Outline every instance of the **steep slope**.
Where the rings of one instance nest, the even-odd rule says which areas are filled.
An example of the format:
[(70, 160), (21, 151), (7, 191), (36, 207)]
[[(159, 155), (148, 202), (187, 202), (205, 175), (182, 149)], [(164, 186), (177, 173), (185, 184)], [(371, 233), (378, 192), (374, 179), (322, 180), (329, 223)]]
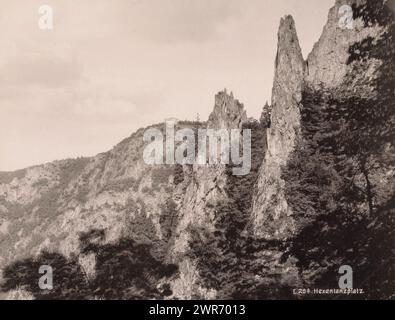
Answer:
[[(12, 273), (13, 262), (38, 257), (44, 251), (55, 252), (67, 259), (75, 259), (83, 267), (83, 272), (92, 277), (99, 271), (95, 261), (99, 257), (90, 251), (84, 252), (82, 239), (93, 240), (85, 235), (94, 234), (95, 230), (103, 232), (103, 236), (97, 244), (103, 247), (111, 244), (116, 251), (116, 244), (129, 239), (141, 244), (150, 245), (153, 258), (164, 262), (168, 255), (169, 229), (174, 227), (168, 223), (175, 214), (174, 195), (177, 185), (174, 178), (177, 174), (176, 166), (148, 166), (143, 159), (144, 143), (143, 139), (144, 129), (140, 129), (129, 138), (123, 141), (112, 150), (92, 158), (61, 161), (27, 169), (13, 177), (9, 174), (3, 174), (4, 179), (0, 185), (0, 217), (1, 221), (0, 258), (0, 265), (3, 270), (8, 265), (8, 273)], [(180, 123), (178, 128), (190, 127), (193, 123)], [(159, 125), (155, 128), (164, 130), (164, 125)], [(125, 266), (119, 266), (121, 274)], [(36, 271), (31, 277), (39, 275)]]
[[(228, 198), (226, 187), (228, 183), (227, 166), (223, 164), (217, 164), (215, 165), (203, 165), (184, 166), (185, 175), (184, 188), (180, 190), (179, 213), (179, 223), (176, 232), (176, 239), (174, 245), (173, 255), (180, 264), (180, 278), (175, 285), (176, 291), (179, 296), (190, 298), (194, 296), (209, 298), (215, 298), (216, 294), (215, 290), (202, 286), (196, 260), (190, 257), (191, 228), (205, 230), (212, 233), (215, 232), (215, 223), (216, 215), (215, 204), (219, 202), (224, 201)], [(239, 101), (235, 99), (232, 93), (229, 95), (225, 90), (216, 94), (214, 110), (209, 117), (207, 125), (207, 129), (242, 129), (243, 124), (248, 120), (243, 106)]]
[[(336, 5), (331, 9), (323, 33), (306, 62), (304, 74), (300, 70), (297, 85), (280, 76), (282, 91), (276, 90), (280, 72), (276, 71), (273, 95), (272, 127), (268, 133), (268, 149), (259, 180), (254, 201), (254, 210), (255, 233), (269, 239), (286, 240), (284, 260), (294, 257), (304, 284), (313, 287), (337, 288), (337, 274), (341, 265), (352, 265), (357, 276), (355, 287), (359, 286), (367, 291), (365, 297), (388, 298), (395, 290), (389, 279), (393, 279), (394, 245), (394, 165), (395, 73), (393, 68), (394, 44), (394, 14), (385, 1), (356, 0), (352, 1), (336, 1)], [(353, 25), (351, 29), (341, 27), (339, 23), (341, 6), (350, 5), (353, 12)], [(299, 111), (296, 118), (292, 112), (284, 113), (280, 101), (284, 101), (287, 107)], [(284, 142), (277, 138), (274, 132), (284, 130), (289, 137)], [(288, 32), (289, 36), (282, 35), (280, 39), (293, 38), (295, 33), (292, 29), (287, 31), (283, 28), (282, 32)], [(288, 43), (289, 52), (295, 52), (294, 46)], [(292, 70), (292, 65), (289, 61), (286, 70)], [(282, 154), (275, 162), (275, 154)], [(275, 121), (279, 114), (282, 122)], [(299, 66), (304, 64), (299, 58)]]
[[(353, 1), (352, 5), (354, 16), (354, 30), (337, 30), (348, 33), (349, 44), (344, 46), (344, 41), (339, 42), (337, 33), (324, 34), (318, 45), (339, 52), (340, 62), (332, 64), (332, 68), (338, 71), (338, 78), (334, 81), (327, 73), (324, 60), (325, 50), (315, 49), (309, 59), (309, 64), (315, 71), (315, 78), (308, 77), (303, 95), (304, 110), (302, 114), (303, 140), (289, 162), (284, 175), (289, 182), (286, 191), (288, 202), (306, 222), (296, 239), (291, 250), (298, 258), (307, 282), (322, 286), (336, 283), (333, 276), (343, 264), (352, 266), (355, 275), (354, 287), (365, 288), (365, 298), (393, 298), (394, 288), (394, 253), (395, 235), (394, 168), (395, 76), (393, 58), (395, 53), (394, 32), (394, 14), (384, 1)], [(335, 15), (332, 9), (328, 24), (333, 26), (336, 22)], [(316, 65), (314, 60), (323, 60), (323, 65)]]
[[(329, 103), (333, 103), (335, 98), (344, 105), (350, 104), (350, 111), (357, 98), (375, 100), (379, 95), (374, 85), (378, 86), (378, 80), (383, 64), (390, 61), (381, 60), (373, 56), (369, 58), (365, 55), (374, 48), (367, 48), (368, 45), (375, 46), (378, 51), (379, 44), (374, 45), (391, 26), (382, 26), (375, 20), (367, 22), (370, 11), (376, 8), (379, 12), (375, 15), (385, 14), (384, 10), (391, 14), (389, 9), (379, 1), (375, 4), (368, 1), (337, 1), (336, 6), (331, 9), (328, 22), (321, 38), (315, 46), (306, 64), (302, 58), (292, 18), (288, 17), (281, 22), (279, 34), (279, 44), (273, 93), (271, 127), (268, 133), (268, 151), (262, 167), (260, 180), (257, 186), (257, 193), (254, 200), (255, 228), (257, 233), (269, 238), (281, 238), (285, 239), (293, 235), (298, 227), (298, 218), (284, 200), (284, 192), (285, 184), (281, 177), (281, 167), (285, 166), (299, 139), (303, 136), (301, 113), (307, 110), (306, 106), (310, 97), (316, 93), (320, 95)], [(339, 9), (344, 3), (353, 4), (355, 15), (353, 30), (339, 28)], [(388, 96), (383, 103), (389, 103), (387, 115), (392, 116), (391, 100), (392, 96)], [(381, 81), (391, 83), (392, 79), (385, 79), (381, 74)], [(366, 53), (362, 55), (362, 49), (356, 49), (359, 42)], [(375, 126), (373, 120), (371, 125)]]
[[(77, 297), (81, 298), (98, 297), (110, 298), (161, 297), (172, 295), (181, 298), (189, 298), (193, 295), (207, 296), (207, 292), (196, 284), (198, 278), (194, 266), (194, 261), (186, 258), (189, 247), (189, 228), (199, 226), (213, 231), (214, 212), (210, 204), (227, 197), (225, 186), (227, 182), (226, 165), (149, 165), (144, 162), (143, 151), (146, 144), (143, 139), (144, 131), (153, 128), (160, 129), (166, 137), (164, 124), (139, 130), (110, 151), (91, 158), (60, 161), (12, 173), (1, 173), (0, 190), (0, 212), (1, 222), (0, 263), (5, 280), (4, 291), (21, 288), (33, 292), (37, 298), (43, 295), (34, 285), (39, 277), (38, 267), (48, 261), (58, 266), (63, 279), (74, 277), (81, 280), (67, 286), (68, 280), (62, 290), (47, 297)], [(216, 94), (214, 109), (207, 124), (194, 122), (178, 122), (174, 130), (190, 128), (196, 131), (201, 128), (216, 129), (241, 129), (247, 118), (242, 104), (224, 91)], [(126, 253), (139, 262), (137, 248), (153, 259), (140, 264), (150, 281), (140, 275), (130, 276), (128, 272), (129, 266), (124, 264), (123, 257)], [(60, 267), (63, 263), (73, 266), (74, 272), (69, 275)], [(115, 281), (108, 281), (108, 272), (124, 275)], [(170, 274), (165, 270), (174, 270)], [(26, 274), (22, 278), (17, 274)]]

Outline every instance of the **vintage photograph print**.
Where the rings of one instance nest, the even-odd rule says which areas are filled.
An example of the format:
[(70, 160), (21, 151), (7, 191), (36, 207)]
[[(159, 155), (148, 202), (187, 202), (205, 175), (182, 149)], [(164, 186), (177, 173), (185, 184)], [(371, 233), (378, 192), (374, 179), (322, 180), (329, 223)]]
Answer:
[[(185, 314), (246, 316), (248, 301), (281, 300), (395, 300), (395, 0), (16, 0), (0, 0), (0, 300), (141, 300), (154, 302), (145, 314), (181, 319)], [(202, 301), (187, 309), (181, 302)], [(180, 301), (176, 307), (165, 304)]]

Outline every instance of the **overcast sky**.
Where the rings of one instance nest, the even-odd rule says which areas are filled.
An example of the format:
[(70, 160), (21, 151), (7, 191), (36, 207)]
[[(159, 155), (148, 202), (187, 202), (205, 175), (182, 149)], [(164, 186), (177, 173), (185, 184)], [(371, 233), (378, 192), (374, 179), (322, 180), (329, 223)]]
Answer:
[[(54, 0), (0, 0), (1, 7), (0, 16), (0, 171), (13, 170), (58, 159), (92, 155), (106, 151), (139, 128), (172, 117), (180, 119), (194, 119), (198, 111), (202, 120), (207, 118), (213, 107), (215, 93), (226, 87), (245, 105), (248, 116), (258, 117), (266, 100), (270, 100), (279, 21), (286, 13), (294, 16), (301, 44), (305, 57), (318, 39), (334, 0), (84, 0), (77, 1)], [(45, 3), (54, 8), (54, 29), (49, 32), (38, 29), (38, 8)]]

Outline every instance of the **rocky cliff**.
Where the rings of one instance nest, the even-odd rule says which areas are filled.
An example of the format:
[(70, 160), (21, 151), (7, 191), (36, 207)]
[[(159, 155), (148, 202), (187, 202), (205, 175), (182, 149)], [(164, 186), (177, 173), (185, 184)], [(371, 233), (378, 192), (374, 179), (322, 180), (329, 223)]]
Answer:
[(292, 217), (292, 213), (286, 202), (284, 194), (284, 182), (281, 177), (281, 167), (285, 165), (290, 154), (293, 150), (300, 131), (300, 112), (302, 96), (302, 88), (305, 75), (306, 64), (303, 58), (296, 31), (295, 23), (291, 15), (281, 19), (278, 35), (278, 46), (275, 67), (275, 73), (272, 97), (271, 127), (267, 131), (268, 150), (261, 171), (254, 200), (254, 227), (257, 234), (269, 239), (284, 238), (295, 230), (295, 224)]
[[(190, 226), (200, 226), (213, 231), (214, 213), (210, 204), (226, 197), (225, 187), (227, 178), (225, 165), (147, 165), (143, 159), (143, 134), (149, 127), (138, 131), (108, 152), (89, 158), (60, 161), (26, 169), (15, 173), (1, 173), (0, 195), (1, 199), (0, 214), (1, 230), (0, 263), (7, 279), (17, 268), (14, 262), (29, 261), (43, 264), (42, 252), (56, 252), (62, 259), (76, 264), (80, 273), (96, 281), (96, 291), (108, 298), (130, 297), (134, 296), (116, 292), (116, 288), (110, 289), (99, 283), (100, 272), (104, 275), (105, 265), (99, 266), (100, 255), (94, 250), (85, 250), (86, 246), (111, 247), (116, 252), (126, 240), (149, 246), (150, 254), (159, 264), (170, 265), (176, 263), (179, 269), (167, 283), (172, 288), (171, 292), (177, 297), (191, 298), (194, 293), (213, 298), (215, 294), (197, 286), (198, 273), (195, 269), (195, 263), (186, 257)], [(192, 128), (196, 134), (198, 129), (240, 129), (247, 118), (243, 105), (225, 90), (216, 94), (214, 108), (207, 123), (189, 122), (178, 122), (175, 129)], [(125, 282), (120, 290), (142, 290), (139, 284)], [(151, 294), (163, 297), (162, 292), (156, 288), (162, 283), (157, 279), (150, 288)], [(77, 285), (69, 295), (84, 296), (85, 288)], [(161, 130), (166, 138), (165, 124), (150, 127)], [(119, 260), (113, 268), (118, 267), (121, 274), (125, 271)], [(11, 281), (6, 285), (15, 290), (17, 285)], [(64, 273), (63, 277), (73, 277)], [(18, 284), (22, 280), (14, 279)], [(10, 295), (14, 298), (14, 290)], [(144, 270), (148, 273), (153, 270)]]
[[(180, 262), (180, 277), (175, 283), (174, 289), (177, 295), (187, 298), (191, 298), (199, 294), (207, 298), (215, 298), (216, 294), (215, 290), (206, 290), (199, 286), (199, 272), (196, 268), (196, 261), (187, 257), (190, 250), (190, 245), (191, 237), (190, 228), (201, 228), (215, 233), (215, 228), (214, 223), (216, 214), (215, 209), (215, 203), (226, 200), (228, 196), (226, 190), (226, 186), (228, 183), (228, 177), (226, 173), (226, 165), (222, 164), (216, 164), (214, 165), (203, 165), (184, 166), (182, 170), (185, 177), (183, 185), (179, 191), (179, 197), (178, 210), (179, 218), (172, 255)], [(242, 129), (242, 125), (248, 120), (243, 106), (238, 100), (234, 98), (233, 93), (229, 94), (225, 90), (216, 94), (214, 108), (205, 127), (207, 129)]]
[[(159, 261), (166, 261), (168, 241), (168, 229), (172, 228), (169, 219), (174, 215), (173, 195), (176, 185), (174, 181), (174, 166), (150, 166), (144, 163), (142, 155), (144, 145), (143, 138), (144, 129), (139, 131), (123, 141), (112, 150), (92, 158), (60, 161), (26, 169), (23, 174), (12, 176), (8, 175), (6, 180), (1, 181), (0, 190), (1, 203), (0, 212), (1, 222), (0, 263), (3, 268), (13, 262), (29, 259), (41, 259), (41, 252), (50, 252), (81, 266), (81, 273), (94, 277), (99, 270), (97, 260), (101, 258), (90, 250), (84, 252), (82, 238), (87, 242), (98, 240), (89, 236), (99, 232), (103, 232), (97, 245), (102, 249), (111, 244), (115, 253), (117, 246), (128, 240), (151, 246), (151, 256)], [(102, 292), (106, 297), (111, 298), (113, 293)], [(81, 287), (77, 286), (73, 289), (82, 292)], [(13, 268), (4, 271), (13, 273)], [(163, 124), (156, 128), (163, 130)], [(98, 290), (107, 290), (99, 286)], [(72, 272), (69, 277), (74, 277)]]
[[(394, 17), (388, 1), (342, 1), (338, 0), (330, 12), (323, 33), (305, 62), (302, 58), (292, 19), (287, 17), (281, 22), (272, 103), (272, 127), (267, 131), (268, 149), (262, 166), (253, 208), (255, 234), (266, 239), (279, 239), (288, 249), (300, 271), (301, 279), (305, 285), (335, 285), (334, 275), (342, 263), (354, 265), (360, 274), (360, 283), (373, 285), (379, 269), (389, 278), (393, 277), (393, 270), (387, 267), (393, 260), (392, 248), (395, 240), (391, 227), (380, 229), (379, 224), (393, 225), (393, 208), (394, 163), (390, 159), (393, 155), (394, 95), (395, 81), (393, 69), (394, 41)], [(348, 6), (351, 15), (348, 27), (341, 23), (344, 5)], [(383, 243), (379, 245), (375, 242), (379, 232), (385, 234)], [(381, 260), (369, 250), (380, 252)], [(357, 233), (364, 229), (369, 230), (364, 236)], [(386, 267), (381, 266), (388, 259)]]
[[(368, 12), (367, 6), (374, 6), (367, 1), (337, 1), (335, 6), (331, 9), (321, 37), (308, 57), (307, 62), (303, 59), (292, 17), (282, 19), (279, 32), (279, 40), (272, 100), (272, 126), (268, 132), (268, 150), (262, 170), (254, 205), (254, 209), (257, 233), (270, 238), (287, 238), (295, 232), (298, 218), (294, 215), (284, 198), (284, 182), (281, 177), (281, 167), (285, 166), (290, 155), (295, 148), (296, 140), (301, 137), (301, 112), (304, 103), (302, 95), (309, 90), (324, 93), (331, 89), (338, 96), (337, 99), (350, 99), (363, 96), (372, 98), (378, 94), (372, 87), (374, 77), (378, 76), (377, 71), (383, 62), (376, 58), (372, 58), (366, 61), (360, 59), (352, 63), (350, 61), (354, 45), (363, 42), (378, 40), (387, 29), (374, 21), (367, 21), (368, 17), (356, 17), (356, 11)], [(352, 29), (342, 28), (339, 23), (340, 19), (340, 8), (344, 5), (349, 5), (355, 9)], [(383, 11), (386, 7), (378, 4)], [(363, 72), (357, 71), (356, 67), (361, 68)], [(351, 83), (349, 83), (351, 73), (353, 78)]]

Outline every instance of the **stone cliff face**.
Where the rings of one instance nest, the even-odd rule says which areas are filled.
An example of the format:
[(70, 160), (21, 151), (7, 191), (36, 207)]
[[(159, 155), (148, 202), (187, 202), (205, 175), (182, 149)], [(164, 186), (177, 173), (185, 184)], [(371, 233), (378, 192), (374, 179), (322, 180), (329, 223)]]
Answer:
[(217, 129), (241, 129), (242, 125), (247, 119), (246, 111), (244, 110), (244, 106), (235, 98), (232, 92), (228, 96), (226, 89), (223, 91), (218, 93), (215, 98), (215, 104), (214, 109), (212, 113), (209, 117), (208, 128)]
[(281, 167), (285, 165), (290, 154), (294, 150), (296, 140), (300, 130), (300, 112), (302, 96), (302, 88), (306, 69), (296, 32), (295, 23), (290, 15), (281, 20), (278, 36), (278, 45), (275, 69), (275, 74), (272, 98), (271, 126), (267, 132), (268, 148), (257, 186), (257, 192), (254, 198), (254, 227), (257, 234), (268, 239), (284, 239), (295, 230), (295, 227), (291, 211), (288, 207), (283, 191), (285, 182), (281, 178)]
[[(193, 294), (214, 298), (215, 293), (206, 292), (197, 285), (198, 275), (193, 262), (184, 257), (188, 247), (188, 229), (191, 225), (212, 228), (213, 217), (214, 213), (208, 204), (226, 197), (224, 189), (226, 184), (225, 165), (205, 166), (190, 165), (156, 166), (147, 165), (143, 160), (143, 136), (145, 129), (141, 129), (110, 151), (91, 158), (60, 161), (27, 169), (14, 173), (0, 173), (0, 232), (1, 236), (0, 249), (0, 265), (2, 269), (16, 261), (36, 257), (43, 251), (56, 252), (67, 258), (77, 256), (85, 274), (94, 277), (97, 268), (95, 254), (81, 252), (81, 235), (96, 231), (104, 231), (104, 238), (99, 242), (101, 246), (110, 245), (131, 237), (136, 241), (152, 245), (152, 255), (160, 261), (176, 262), (181, 272), (170, 281), (175, 296), (181, 298), (191, 298)], [(216, 95), (214, 109), (207, 124), (197, 123), (177, 123), (176, 130), (186, 128), (239, 129), (247, 119), (243, 105), (224, 91)], [(158, 125), (153, 127), (164, 131), (164, 125)], [(9, 296), (16, 297), (12, 291)]]
[[(386, 160), (394, 153), (394, 102), (395, 83), (393, 67), (394, 45), (394, 15), (387, 1), (353, 0), (338, 0), (330, 12), (321, 37), (305, 63), (302, 58), (292, 20), (288, 18), (282, 19), (279, 34), (279, 45), (273, 91), (271, 128), (267, 132), (268, 148), (257, 185), (253, 211), (255, 235), (268, 239), (282, 240), (288, 247), (288, 258), (294, 257), (303, 283), (313, 285), (325, 285), (332, 282), (335, 287), (334, 275), (341, 264), (353, 264), (360, 274), (361, 283), (370, 283), (371, 287), (378, 286), (374, 269), (381, 264), (374, 252), (393, 261), (393, 254), (388, 252), (395, 240), (393, 232), (382, 227), (393, 225), (392, 213), (394, 208), (394, 163)], [(352, 27), (346, 28), (339, 24), (342, 5), (348, 5), (352, 12)], [(381, 267), (385, 278), (393, 278), (393, 269)], [(385, 235), (383, 245), (378, 245), (374, 239), (380, 233)], [(363, 236), (356, 230), (370, 230)], [(394, 289), (386, 287), (389, 293)]]
[[(281, 239), (292, 238), (298, 228), (298, 218), (292, 211), (284, 197), (284, 187), (286, 182), (281, 178), (281, 172), (295, 147), (297, 140), (301, 138), (301, 111), (304, 107), (303, 95), (307, 88), (312, 91), (323, 92), (331, 90), (339, 100), (350, 99), (354, 97), (374, 97), (378, 93), (372, 88), (373, 80), (377, 78), (377, 69), (385, 62), (375, 58), (349, 63), (353, 46), (357, 43), (372, 40), (376, 42), (389, 27), (378, 24), (376, 20), (368, 21), (366, 17), (355, 14), (375, 5), (368, 1), (359, 0), (352, 1), (338, 0), (335, 5), (330, 11), (327, 23), (319, 40), (315, 45), (307, 60), (303, 60), (297, 37), (294, 23), (291, 17), (282, 18), (279, 33), (279, 41), (272, 101), (272, 125), (267, 134), (268, 138), (268, 151), (261, 170), (261, 176), (257, 186), (257, 193), (254, 199), (254, 216), (256, 233), (266, 238)], [(340, 9), (343, 5), (348, 5), (354, 10), (353, 25), (351, 29), (343, 28), (339, 25)], [(382, 1), (378, 1), (376, 5), (378, 11), (387, 10)], [(357, 67), (363, 70), (357, 71)]]
[[(102, 245), (114, 243), (127, 238), (132, 234), (134, 239), (146, 243), (154, 244), (153, 256), (164, 261), (167, 254), (167, 229), (171, 228), (163, 217), (172, 216), (171, 203), (174, 188), (174, 167), (150, 166), (144, 163), (142, 153), (144, 144), (143, 139), (144, 130), (140, 130), (129, 138), (124, 140), (111, 151), (89, 158), (61, 161), (26, 169), (23, 174), (9, 178), (0, 184), (0, 218), (1, 224), (0, 265), (2, 269), (16, 261), (36, 257), (43, 251), (55, 252), (69, 259), (75, 255), (87, 274), (95, 274), (95, 259), (93, 255), (81, 252), (81, 235), (97, 230), (103, 230), (105, 234), (101, 242)], [(161, 129), (163, 125), (156, 126)]]
[[(186, 179), (183, 186), (180, 190), (179, 213), (179, 223), (176, 232), (177, 234), (172, 254), (179, 259), (181, 273), (180, 277), (175, 283), (174, 289), (177, 295), (186, 298), (190, 298), (199, 294), (207, 298), (214, 298), (216, 295), (215, 291), (206, 291), (197, 285), (199, 278), (196, 268), (196, 263), (185, 257), (189, 250), (189, 243), (190, 237), (189, 228), (194, 227), (201, 227), (214, 232), (214, 225), (215, 215), (214, 204), (219, 201), (227, 199), (227, 195), (225, 190), (227, 182), (226, 165), (220, 164), (215, 165), (204, 165), (184, 166), (184, 175)], [(247, 121), (246, 112), (243, 105), (239, 101), (234, 98), (233, 93), (229, 94), (225, 90), (216, 94), (214, 109), (209, 118), (206, 129), (241, 129), (243, 124)]]
[[(335, 6), (330, 10), (327, 22), (320, 38), (307, 58), (307, 63), (308, 67), (306, 81), (318, 91), (323, 87), (330, 88), (339, 88), (342, 84), (350, 67), (347, 62), (350, 56), (350, 47), (355, 43), (371, 37), (378, 39), (383, 31), (381, 27), (373, 22), (365, 24), (363, 17), (352, 18), (352, 26), (349, 28), (340, 26), (339, 23), (341, 16), (340, 9), (343, 5), (347, 5), (353, 8), (364, 6), (368, 3), (363, 0), (354, 0), (350, 1), (342, 0), (337, 0)], [(371, 76), (377, 66), (371, 60), (369, 73), (367, 77)], [(366, 75), (355, 74), (356, 77), (362, 76)]]

